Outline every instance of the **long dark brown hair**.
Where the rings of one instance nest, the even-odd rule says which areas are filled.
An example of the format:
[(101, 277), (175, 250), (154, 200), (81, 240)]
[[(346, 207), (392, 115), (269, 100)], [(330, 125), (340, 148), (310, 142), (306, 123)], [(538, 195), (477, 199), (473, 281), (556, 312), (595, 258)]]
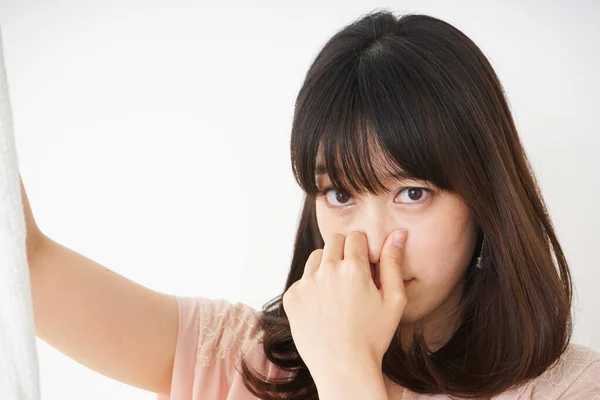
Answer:
[[(240, 369), (246, 388), (261, 399), (318, 399), (315, 384), (295, 346), (282, 302), (282, 294), (301, 277), (310, 253), (325, 246), (316, 221), (315, 200), (318, 190), (315, 180), (315, 165), (318, 148), (322, 145), (326, 168), (334, 187), (348, 193), (377, 193), (384, 188), (369, 157), (373, 143), (405, 177), (426, 181), (463, 199), (472, 212), (479, 228), (477, 246), (465, 274), (457, 328), (445, 346), (431, 352), (418, 329), (408, 349), (403, 349), (397, 336), (393, 339), (382, 361), (382, 372), (395, 382), (415, 392), (466, 397), (494, 396), (534, 378), (553, 365), (567, 348), (572, 332), (571, 310), (572, 286), (568, 265), (556, 235), (533, 172), (525, 154), (499, 79), (481, 50), (460, 30), (436, 17), (414, 14), (396, 15), (386, 10), (372, 12), (341, 29), (321, 49), (309, 70), (296, 100), (291, 139), (291, 159), (295, 178), (306, 194), (296, 236), (290, 271), (283, 293), (263, 306), (260, 316), (261, 343), (268, 361), (287, 373), (287, 379), (269, 380), (242, 360)], [(482, 268), (475, 268), (476, 255), (482, 254)]]

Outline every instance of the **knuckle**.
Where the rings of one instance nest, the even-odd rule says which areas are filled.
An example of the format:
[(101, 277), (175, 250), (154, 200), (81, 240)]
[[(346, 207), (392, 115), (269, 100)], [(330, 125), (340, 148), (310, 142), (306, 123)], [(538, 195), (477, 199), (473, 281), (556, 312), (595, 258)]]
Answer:
[(292, 288), (293, 286), (285, 292), (282, 297), (282, 303), (285, 310), (289, 310), (291, 305), (292, 303), (293, 305), (294, 297)]
[(287, 297), (288, 301), (293, 295), (296, 290), (297, 290), (298, 284), (301, 281), (296, 281), (284, 292), (283, 297), (285, 300)]
[(351, 231), (348, 235), (348, 237), (352, 236), (353, 237), (360, 237), (364, 236), (364, 234), (363, 232), (358, 230), (353, 230), (355, 231)]
[(316, 249), (312, 251), (309, 256), (309, 259), (314, 259), (321, 258), (323, 254), (323, 249)]
[(314, 250), (309, 256), (305, 264), (306, 265), (316, 265), (320, 264), (322, 259), (323, 251), (322, 249), (317, 249), (319, 250)]
[(370, 274), (370, 270), (366, 268), (359, 260), (353, 259), (347, 259), (349, 260), (344, 260), (343, 265), (342, 271), (345, 275), (353, 278), (356, 277), (366, 276), (367, 272)]
[(332, 241), (337, 240), (342, 240), (346, 238), (346, 236), (339, 232), (334, 232), (330, 237)]
[(394, 255), (388, 255), (387, 258), (391, 263), (396, 264), (400, 263), (402, 259), (401, 258), (401, 257)]
[(347, 268), (345, 268), (346, 270), (354, 272), (358, 272), (364, 270), (365, 268), (363, 264), (360, 259), (359, 259), (355, 257), (344, 260), (344, 263)]

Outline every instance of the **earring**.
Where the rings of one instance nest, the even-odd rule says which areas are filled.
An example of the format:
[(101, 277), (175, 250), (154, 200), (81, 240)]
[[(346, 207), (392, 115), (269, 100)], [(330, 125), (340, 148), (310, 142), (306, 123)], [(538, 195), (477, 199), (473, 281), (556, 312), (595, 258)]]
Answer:
[(479, 257), (478, 255), (476, 267), (480, 269), (482, 269), (482, 264), (481, 264), (483, 249), (483, 247), (485, 243), (485, 236), (484, 236), (481, 247)]

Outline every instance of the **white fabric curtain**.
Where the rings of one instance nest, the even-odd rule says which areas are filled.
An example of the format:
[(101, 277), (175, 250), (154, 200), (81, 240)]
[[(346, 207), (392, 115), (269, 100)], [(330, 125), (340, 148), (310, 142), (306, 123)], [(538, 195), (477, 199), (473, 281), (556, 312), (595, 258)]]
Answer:
[(2, 36), (0, 30), (0, 399), (5, 400), (36, 400), (40, 399), (39, 388), (39, 377), (29, 273), (28, 269), (26, 247), (26, 230), (20, 188), (20, 181), (12, 118), (2, 44)]

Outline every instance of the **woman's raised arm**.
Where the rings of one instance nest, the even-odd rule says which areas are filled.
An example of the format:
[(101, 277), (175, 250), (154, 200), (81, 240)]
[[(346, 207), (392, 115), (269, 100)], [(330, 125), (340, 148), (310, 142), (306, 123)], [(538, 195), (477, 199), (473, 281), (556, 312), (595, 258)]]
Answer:
[(157, 393), (169, 395), (173, 365), (178, 332), (178, 306), (175, 297), (157, 292), (131, 281), (86, 257), (45, 236), (38, 227), (34, 219), (22, 180), (21, 189), (27, 229), (27, 248), (36, 331), (37, 336), (76, 361), (102, 374), (124, 383)]

